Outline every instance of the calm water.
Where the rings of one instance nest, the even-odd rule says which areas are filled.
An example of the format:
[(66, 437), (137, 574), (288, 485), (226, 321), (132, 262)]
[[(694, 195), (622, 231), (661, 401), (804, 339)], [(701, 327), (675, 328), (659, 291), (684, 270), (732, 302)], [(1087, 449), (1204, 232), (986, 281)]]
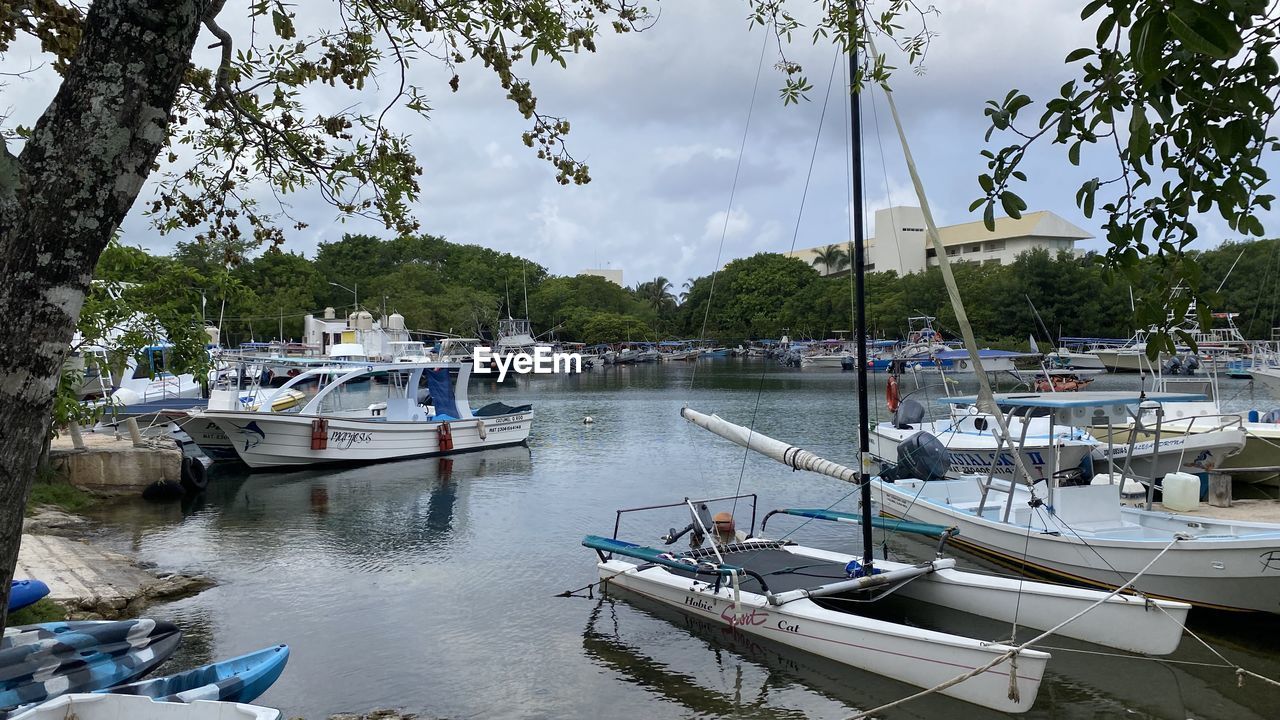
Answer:
[[(557, 594), (595, 581), (595, 554), (579, 545), (583, 534), (611, 534), (615, 509), (741, 492), (759, 493), (761, 508), (816, 506), (856, 511), (851, 486), (756, 458), (678, 418), (683, 403), (746, 425), (852, 465), (856, 434), (852, 373), (785, 369), (755, 361), (702, 361), (690, 390), (691, 365), (675, 364), (600, 369), (580, 376), (528, 378), (513, 386), (476, 385), (472, 405), (494, 399), (534, 403), (537, 415), (529, 447), (340, 470), (215, 475), (209, 493), (196, 507), (128, 502), (99, 509), (104, 543), (132, 551), (163, 569), (209, 573), (220, 585), (193, 598), (155, 607), (150, 615), (178, 622), (187, 634), (170, 667), (200, 663), (283, 642), (293, 649), (288, 670), (261, 702), (312, 720), (340, 711), (398, 706), (431, 717), (602, 718), (834, 718), (901, 697), (912, 688), (694, 620), (680, 612), (621, 598), (556, 598)], [(1104, 648), (1059, 641), (1031, 718), (1280, 718), (1280, 690), (1252, 682), (1238, 689), (1232, 671), (1195, 664), (1216, 660), (1188, 636), (1173, 663), (1098, 655)], [(1198, 617), (1193, 628), (1226, 656), (1261, 674), (1280, 678), (1280, 623), (1273, 618)], [(855, 553), (859, 548), (856, 528), (776, 517), (768, 531)], [(977, 617), (909, 607), (914, 623), (992, 639), (1007, 637), (1009, 628)], [(624, 525), (623, 537), (652, 544), (670, 526), (688, 522), (680, 509), (639, 516)], [(985, 717), (984, 710), (944, 698), (928, 698), (885, 717)], [(1220, 394), (1234, 406), (1280, 406), (1280, 401), (1251, 397), (1248, 383), (1230, 382)], [(897, 535), (888, 541), (892, 553), (909, 558), (931, 557), (930, 546)], [(1106, 377), (1095, 389), (1135, 388), (1137, 379)], [(877, 386), (872, 405), (883, 415), (883, 386)], [(990, 567), (960, 553), (962, 565)]]

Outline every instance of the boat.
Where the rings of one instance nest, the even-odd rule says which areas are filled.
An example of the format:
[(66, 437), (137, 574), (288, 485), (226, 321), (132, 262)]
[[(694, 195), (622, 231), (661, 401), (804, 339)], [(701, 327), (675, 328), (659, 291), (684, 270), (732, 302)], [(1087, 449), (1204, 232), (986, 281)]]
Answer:
[[(1072, 371), (1093, 371), (1106, 372), (1106, 366), (1096, 353), (1086, 348), (1065, 344), (1069, 341), (1083, 341), (1088, 339), (1076, 338), (1059, 338), (1063, 345), (1045, 356), (1048, 366), (1053, 369)], [(1095, 344), (1087, 347), (1106, 347)], [(1117, 341), (1121, 344), (1125, 341)]]
[(123, 695), (70, 693), (8, 717), (7, 720), (279, 720), (282, 714), (276, 709), (244, 704), (201, 700), (189, 703), (160, 702), (151, 698)]
[(33, 604), (49, 594), (50, 590), (44, 582), (33, 579), (12, 580), (10, 590), (8, 604), (8, 611), (12, 612), (24, 608)]
[[(1035, 481), (1045, 480), (1054, 473), (1090, 479), (1102, 465), (1153, 482), (1172, 472), (1211, 472), (1244, 446), (1246, 437), (1238, 419), (1198, 434), (1166, 433), (1154, 438), (1154, 423), (1137, 427), (1118, 418), (1116, 425), (1090, 428), (1055, 423), (1053, 415), (1027, 411), (1032, 400), (1043, 397), (1051, 399), (1057, 392), (1012, 394), (1004, 419), (1008, 435), (1000, 433), (1000, 422), (991, 414), (979, 411), (976, 396), (938, 398), (949, 409), (947, 418), (925, 422), (923, 407), (913, 400), (903, 400), (891, 421), (878, 423), (872, 431), (870, 454), (881, 462), (894, 463), (902, 445), (922, 432), (937, 440), (948, 453), (950, 475), (987, 475), (1007, 479), (1024, 472)], [(1203, 401), (1204, 395), (1185, 393), (1097, 393), (1081, 391), (1068, 394), (1101, 405), (1121, 401), (1137, 408), (1140, 403)]]
[[(1148, 596), (1175, 599), (1209, 608), (1280, 613), (1280, 525), (1231, 521), (1121, 506), (1121, 477), (1113, 472), (1086, 478), (1063, 476), (1050, 455), (1048, 468), (1030, 479), (1020, 469), (1011, 477), (994, 477), (991, 472), (951, 478), (940, 472), (924, 479), (883, 474), (871, 481), (882, 513), (888, 517), (958, 527), (955, 544), (1013, 567), (1026, 568), (1067, 581), (1105, 588), (1117, 588), (1140, 572), (1144, 573), (1134, 587)], [(1045, 412), (1054, 424), (1078, 427), (1101, 423), (1119, 427), (1140, 410), (1140, 394), (1083, 392), (994, 396), (1001, 409)]]
[(6, 628), (0, 644), (0, 712), (53, 698), (64, 693), (89, 692), (132, 681), (145, 675), (165, 661), (178, 646), (182, 632), (172, 623), (147, 619), (123, 621), (88, 621), (47, 623)]
[[(209, 409), (195, 416), (214, 422), (231, 440), (240, 460), (253, 469), (301, 467), (322, 464), (365, 463), (475, 451), (526, 442), (534, 416), (530, 405), (508, 406), (497, 401), (474, 411), (469, 405), (467, 386), (473, 369), (470, 363), (411, 362), (372, 364), (350, 367), (338, 374), (327, 368), (309, 370), (296, 376), (275, 392), (285, 392), (316, 377), (327, 381), (297, 412), (273, 412), (268, 404), (274, 396), (268, 396), (255, 412)], [(373, 375), (386, 376), (385, 398), (375, 403), (373, 392), (349, 389), (353, 382), (367, 381)]]
[[(871, 484), (864, 474), (687, 407), (680, 412), (686, 420), (797, 469), (812, 470), (861, 486), (861, 513), (856, 515), (824, 509), (786, 508), (768, 513), (757, 535), (755, 495), (735, 495), (617, 510), (612, 536), (589, 535), (581, 542), (598, 553), (597, 572), (604, 588), (616, 586), (745, 633), (764, 637), (835, 661), (1002, 712), (1026, 712), (1034, 703), (1051, 654), (1028, 647), (935, 631), (875, 618), (866, 605), (892, 594), (997, 618), (1054, 633), (1133, 651), (1166, 655), (1178, 646), (1188, 605), (1166, 602), (1154, 613), (1147, 599), (959, 571), (954, 560), (940, 556), (918, 564), (875, 559), (872, 526), (905, 528), (871, 516)], [(861, 525), (863, 553), (860, 557), (763, 537), (763, 524), (776, 515)], [(675, 525), (662, 537), (666, 550), (619, 538), (624, 513), (677, 512), (691, 519), (682, 531)], [(855, 155), (853, 177), (854, 277), (856, 281), (855, 338), (867, 338), (863, 278), (865, 272), (861, 172)], [(856, 341), (860, 455), (868, 453), (867, 343)], [(739, 537), (726, 506), (737, 508), (740, 501), (750, 513), (750, 528)], [(914, 525), (913, 530), (947, 542), (953, 535), (947, 525)], [(858, 94), (853, 95), (854, 147), (860, 142)], [(689, 549), (668, 549), (687, 534)], [(857, 67), (856, 44), (850, 66)], [(1090, 622), (1076, 621), (1087, 611)]]
[(282, 674), (289, 656), (288, 645), (277, 645), (233, 658), (165, 676), (112, 687), (98, 692), (149, 697), (164, 702), (223, 701), (237, 703), (249, 703), (261, 696)]

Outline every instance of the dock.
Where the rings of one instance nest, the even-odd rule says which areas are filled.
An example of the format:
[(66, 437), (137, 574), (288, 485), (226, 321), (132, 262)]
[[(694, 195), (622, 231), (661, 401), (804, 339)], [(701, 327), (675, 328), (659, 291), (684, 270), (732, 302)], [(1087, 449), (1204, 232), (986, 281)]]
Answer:
[(127, 432), (118, 437), (111, 433), (85, 432), (81, 434), (84, 448), (76, 448), (70, 435), (58, 436), (51, 444), (49, 455), (51, 465), (71, 484), (101, 495), (138, 495), (149, 486), (158, 481), (180, 482), (182, 453), (171, 439), (160, 437), (143, 439), (137, 445)]

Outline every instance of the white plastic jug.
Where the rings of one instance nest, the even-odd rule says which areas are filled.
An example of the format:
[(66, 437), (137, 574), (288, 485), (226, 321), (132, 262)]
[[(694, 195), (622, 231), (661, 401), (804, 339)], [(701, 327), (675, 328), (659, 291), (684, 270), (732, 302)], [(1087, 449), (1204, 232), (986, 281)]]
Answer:
[(1162, 485), (1163, 493), (1162, 503), (1165, 509), (1177, 512), (1184, 512), (1193, 510), (1198, 507), (1201, 487), (1200, 479), (1196, 475), (1180, 472), (1174, 472), (1164, 476)]

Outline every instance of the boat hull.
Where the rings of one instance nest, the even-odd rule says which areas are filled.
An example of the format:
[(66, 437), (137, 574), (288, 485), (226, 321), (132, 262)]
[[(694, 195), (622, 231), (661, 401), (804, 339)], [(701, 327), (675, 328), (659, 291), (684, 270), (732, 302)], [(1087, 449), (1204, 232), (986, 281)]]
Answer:
[[(715, 592), (711, 586), (652, 566), (642, 569), (621, 560), (608, 560), (598, 564), (601, 580), (695, 615), (838, 662), (920, 687), (932, 687), (994, 660), (1010, 647), (825, 609), (807, 598), (771, 607), (764, 596), (744, 591), (735, 606), (733, 590), (727, 586)], [(1024, 650), (1015, 666), (1018, 700), (1009, 700), (1010, 667), (1007, 661), (940, 693), (1004, 712), (1023, 713), (1034, 703), (1048, 657), (1045, 653)]]
[[(1204, 518), (1155, 513), (1170, 526), (1166, 534), (1145, 530), (1140, 519), (1128, 523), (1124, 530), (1135, 539), (1107, 538), (1091, 535), (1084, 523), (1049, 532), (1037, 527), (1028, 532), (1029, 521), (1016, 518), (1007, 524), (987, 517), (1003, 510), (1005, 496), (999, 494), (984, 517), (928, 497), (946, 492), (941, 483), (924, 483), (926, 489), (919, 489), (920, 480), (890, 483), (872, 479), (874, 496), (886, 516), (957, 527), (960, 534), (949, 542), (1018, 569), (1031, 569), (1065, 580), (1096, 587), (1116, 588), (1143, 569), (1170, 541), (1175, 524), (1192, 535), (1209, 522)], [(1207, 536), (1181, 542), (1173, 546), (1137, 583), (1137, 589), (1149, 595), (1188, 602), (1202, 607), (1280, 613), (1280, 529), (1252, 539)], [(1121, 510), (1132, 518), (1141, 518), (1141, 511)], [(946, 481), (974, 486), (974, 481)], [(1262, 525), (1250, 524), (1251, 529), (1266, 530)], [(1015, 501), (1020, 512), (1027, 504)]]
[(203, 415), (214, 422), (231, 441), (242, 462), (254, 469), (299, 467), (326, 464), (370, 463), (428, 456), (448, 455), (519, 444), (527, 440), (533, 420), (533, 411), (526, 410), (512, 414), (452, 421), (448, 422), (452, 440), (452, 449), (441, 448), (440, 433), (444, 422), (397, 421), (327, 417), (325, 449), (312, 449), (312, 422), (321, 418), (312, 415), (208, 411)]

